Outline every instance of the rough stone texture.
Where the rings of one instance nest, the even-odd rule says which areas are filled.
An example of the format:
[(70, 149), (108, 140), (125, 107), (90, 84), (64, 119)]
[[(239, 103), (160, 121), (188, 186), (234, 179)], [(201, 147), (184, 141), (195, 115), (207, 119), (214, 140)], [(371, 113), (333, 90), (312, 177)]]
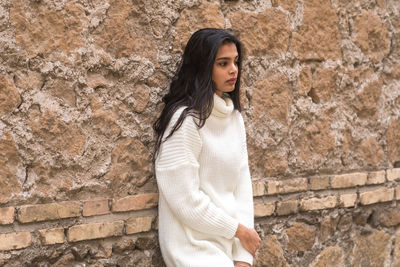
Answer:
[(15, 86), (11, 79), (8, 77), (0, 74), (0, 116), (14, 111), (21, 103), (21, 98), (17, 88)]
[(261, 245), (257, 251), (256, 254), (255, 266), (259, 267), (264, 266), (271, 266), (284, 267), (289, 266), (284, 256), (284, 252), (279, 242), (276, 237), (277, 236), (270, 235), (265, 237), (265, 241), (263, 241)]
[(254, 215), (256, 218), (261, 217), (269, 216), (273, 214), (275, 210), (275, 204), (273, 203), (260, 203), (254, 205)]
[(324, 103), (329, 101), (334, 93), (338, 90), (337, 79), (337, 71), (331, 68), (326, 69), (318, 69), (313, 73), (311, 89), (307, 94), (312, 98), (313, 102), (318, 103)]
[(31, 245), (31, 234), (28, 232), (13, 232), (15, 233), (0, 234), (0, 251), (5, 250), (9, 250), (25, 248)]
[[(277, 54), (286, 52), (289, 44), (289, 24), (285, 14), (276, 8), (267, 8), (263, 13), (253, 14), (242, 11), (236, 12), (230, 18), (231, 23), (244, 45), (246, 55), (249, 56), (266, 56), (264, 55), (272, 56)], [(241, 22), (246, 21), (246, 24)]]
[(376, 203), (381, 202), (385, 202), (393, 200), (394, 196), (394, 189), (392, 188), (380, 188), (382, 189), (378, 189), (371, 191), (360, 193), (360, 203), (363, 205), (367, 205)]
[(107, 199), (103, 200), (96, 200), (88, 201), (83, 204), (83, 208), (82, 215), (85, 216), (90, 216), (97, 215), (108, 214), (110, 211), (109, 204)]
[(365, 185), (367, 180), (367, 174), (365, 173), (351, 173), (353, 174), (348, 174), (338, 175), (331, 177), (331, 184), (332, 188), (340, 188), (353, 187), (358, 186)]
[(397, 232), (395, 236), (395, 240), (394, 255), (394, 265), (395, 267), (399, 267), (400, 265), (400, 232)]
[(337, 206), (337, 197), (335, 196), (329, 196), (321, 198), (302, 199), (300, 202), (300, 209), (304, 211), (309, 211), (316, 210), (333, 208)]
[(383, 169), (382, 171), (370, 172), (368, 174), (367, 180), (367, 184), (380, 184), (384, 183), (386, 179), (385, 180), (386, 173)]
[(396, 119), (398, 120), (391, 118), (390, 123), (386, 133), (387, 144), (388, 148), (388, 156), (390, 160), (391, 163), (399, 162), (400, 160), (400, 118)]
[(338, 18), (330, 2), (321, 0), (312, 0), (304, 2), (304, 11), (302, 24), (299, 30), (293, 33), (292, 42), (292, 49), (300, 60), (325, 60), (330, 59), (334, 60), (340, 58), (340, 34), (338, 28)]
[(56, 203), (37, 205), (29, 205), (20, 207), (18, 211), (18, 221), (22, 223), (35, 222), (43, 221), (48, 220), (55, 220), (65, 218), (76, 217), (80, 215), (80, 202), (62, 202), (60, 203)]
[(328, 189), (330, 185), (330, 177), (328, 176), (322, 177), (323, 176), (319, 177), (314, 177), (309, 179), (309, 183), (311, 191), (312, 190), (319, 190)]
[(355, 205), (357, 198), (357, 194), (343, 194), (345, 195), (340, 195), (340, 199), (339, 206), (342, 207), (351, 207), (355, 206)]
[(115, 212), (119, 212), (133, 210), (138, 210), (151, 208), (156, 206), (158, 202), (158, 194), (154, 193), (150, 193), (148, 194), (142, 194), (133, 196), (129, 196), (119, 199), (113, 201), (112, 206), (112, 211)]
[(276, 211), (278, 215), (284, 215), (293, 214), (298, 212), (298, 208), (299, 202), (296, 200), (290, 200), (286, 201), (280, 202), (277, 204), (277, 211)]
[(105, 223), (101, 223), (85, 224), (73, 226), (68, 229), (68, 242), (75, 242), (84, 240), (88, 240), (122, 235), (123, 231), (124, 221), (114, 221), (116, 222)]
[(306, 251), (310, 249), (313, 245), (315, 241), (316, 233), (315, 228), (303, 223), (300, 223), (296, 222), (295, 224), (286, 231), (286, 233), (288, 237), (288, 242), (286, 248), (287, 250), (292, 251)]
[(342, 248), (338, 246), (334, 246), (332, 247), (328, 247), (323, 250), (316, 258), (313, 262), (311, 266), (316, 267), (331, 267), (344, 266), (344, 252)]
[(295, 178), (293, 179), (289, 179), (282, 181), (268, 181), (267, 188), (268, 195), (269, 194), (282, 194), (294, 192), (305, 191), (307, 190), (308, 183), (306, 178)]
[(133, 218), (129, 219), (126, 223), (126, 227), (125, 230), (126, 234), (132, 234), (136, 233), (150, 231), (153, 219), (154, 218), (147, 216), (147, 217), (143, 217)]
[(253, 182), (252, 184), (253, 196), (261, 196), (265, 194), (266, 190), (265, 191), (265, 186), (264, 182)]
[(42, 244), (46, 245), (50, 245), (62, 243), (64, 242), (64, 228), (51, 228), (53, 229), (49, 229), (39, 230), (39, 233)]
[(380, 61), (389, 53), (390, 46), (390, 42), (387, 35), (387, 31), (385, 26), (379, 17), (375, 15), (370, 11), (365, 11), (365, 10), (355, 18), (354, 23), (354, 41), (366, 55), (370, 57), (371, 60), (375, 62)]
[(4, 208), (0, 208), (0, 225), (12, 224), (14, 221), (15, 208), (13, 207), (6, 207)]
[(355, 236), (354, 241), (354, 246), (351, 252), (350, 250), (351, 264), (353, 266), (384, 266), (385, 262), (390, 256), (390, 250), (391, 244), (390, 239), (390, 235), (380, 230), (374, 230), (373, 232), (367, 235), (359, 235)]
[(400, 180), (400, 168), (395, 168), (397, 169), (393, 169), (387, 170), (386, 174), (387, 176), (387, 180), (390, 181), (396, 181)]
[[(363, 118), (370, 117), (374, 117), (379, 107), (379, 99), (381, 94), (382, 88), (382, 80), (378, 80), (368, 84), (363, 88), (361, 92), (357, 93), (356, 101), (353, 104), (356, 110), (359, 117)], [(382, 154), (381, 157), (382, 159)]]
[(377, 225), (381, 225), (385, 227), (392, 227), (397, 225), (400, 224), (400, 210), (397, 206), (397, 208), (390, 208), (376, 211), (373, 215), (373, 219), (375, 224)]

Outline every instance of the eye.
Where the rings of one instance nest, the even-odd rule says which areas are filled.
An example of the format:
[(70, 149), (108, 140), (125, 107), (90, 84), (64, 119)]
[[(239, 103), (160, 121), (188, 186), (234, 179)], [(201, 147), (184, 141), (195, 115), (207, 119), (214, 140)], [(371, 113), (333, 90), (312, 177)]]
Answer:
[(220, 62), (219, 65), (222, 66), (226, 66), (227, 63), (225, 62)]
[(239, 65), (239, 61), (235, 61), (235, 64), (238, 65)]

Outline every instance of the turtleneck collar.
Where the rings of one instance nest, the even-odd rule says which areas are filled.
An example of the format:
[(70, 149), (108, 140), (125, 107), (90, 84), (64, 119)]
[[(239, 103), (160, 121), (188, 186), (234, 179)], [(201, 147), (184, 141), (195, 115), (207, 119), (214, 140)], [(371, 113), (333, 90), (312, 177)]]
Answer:
[(229, 116), (232, 112), (234, 108), (233, 102), (229, 96), (227, 97), (219, 97), (215, 92), (214, 95), (214, 104), (213, 109), (211, 114), (217, 117), (219, 117), (223, 118)]

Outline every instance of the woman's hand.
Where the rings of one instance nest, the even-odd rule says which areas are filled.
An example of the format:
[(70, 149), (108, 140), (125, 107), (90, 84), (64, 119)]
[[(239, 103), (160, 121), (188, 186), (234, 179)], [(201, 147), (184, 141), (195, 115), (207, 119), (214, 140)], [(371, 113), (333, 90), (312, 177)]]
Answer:
[(251, 265), (250, 264), (246, 262), (238, 261), (239, 262), (235, 262), (235, 267), (251, 267)]
[(255, 230), (255, 229), (248, 228), (243, 225), (239, 223), (239, 225), (236, 232), (235, 237), (239, 238), (240, 241), (243, 247), (254, 256), (256, 251), (260, 245), (261, 240), (258, 234)]

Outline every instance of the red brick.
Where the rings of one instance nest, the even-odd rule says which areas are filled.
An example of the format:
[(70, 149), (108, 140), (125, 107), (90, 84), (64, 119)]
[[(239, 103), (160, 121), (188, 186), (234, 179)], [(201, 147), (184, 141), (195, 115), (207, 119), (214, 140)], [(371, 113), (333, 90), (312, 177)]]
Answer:
[(348, 174), (338, 175), (331, 177), (331, 187), (334, 188), (343, 188), (354, 187), (362, 185), (365, 185), (367, 180), (367, 173), (352, 173)]
[(274, 203), (258, 203), (254, 205), (254, 215), (256, 218), (261, 217), (269, 216), (273, 214), (275, 209), (275, 207)]
[(268, 181), (268, 190), (267, 190), (269, 195), (274, 194), (283, 194), (296, 192), (305, 191), (307, 190), (307, 179), (305, 178), (297, 178), (293, 179), (289, 179), (280, 181)]
[(126, 226), (126, 230), (125, 228), (126, 234), (132, 234), (141, 232), (145, 232), (151, 230), (152, 220), (153, 222), (153, 217), (149, 216), (145, 216), (147, 217), (143, 217), (131, 218), (127, 221)]
[(14, 233), (0, 234), (0, 251), (9, 250), (19, 249), (28, 247), (31, 243), (31, 234), (28, 232), (16, 232)]
[(381, 188), (376, 190), (360, 193), (360, 201), (362, 205), (368, 205), (376, 203), (392, 201), (394, 197), (394, 188)]
[(53, 228), (51, 229), (47, 229), (39, 230), (40, 239), (42, 243), (42, 244), (47, 245), (57, 244), (60, 243), (64, 243), (64, 228)]
[(326, 196), (328, 197), (305, 199), (301, 200), (300, 205), (300, 209), (304, 211), (308, 211), (326, 209), (333, 208), (337, 206), (337, 197), (335, 196)]
[(68, 242), (75, 242), (84, 240), (88, 240), (116, 236), (121, 236), (123, 233), (124, 221), (116, 221), (109, 223), (99, 223), (85, 224), (73, 226), (69, 228), (68, 233)]
[(134, 210), (139, 210), (148, 209), (157, 206), (158, 202), (158, 194), (156, 193), (150, 193), (146, 194), (142, 194), (130, 196), (115, 200), (113, 200), (112, 207), (112, 211), (115, 212), (120, 212)]
[(83, 216), (103, 215), (106, 214), (110, 213), (110, 211), (109, 204), (107, 199), (102, 199), (104, 200), (94, 200), (86, 201), (83, 205)]
[(56, 220), (65, 218), (76, 217), (80, 216), (80, 202), (61, 202), (59, 203), (55, 203), (35, 205), (29, 205), (20, 207), (18, 213), (18, 219), (21, 223), (36, 222), (50, 220)]
[(6, 207), (4, 208), (0, 208), (0, 225), (12, 224), (14, 221), (15, 208), (13, 207)]

